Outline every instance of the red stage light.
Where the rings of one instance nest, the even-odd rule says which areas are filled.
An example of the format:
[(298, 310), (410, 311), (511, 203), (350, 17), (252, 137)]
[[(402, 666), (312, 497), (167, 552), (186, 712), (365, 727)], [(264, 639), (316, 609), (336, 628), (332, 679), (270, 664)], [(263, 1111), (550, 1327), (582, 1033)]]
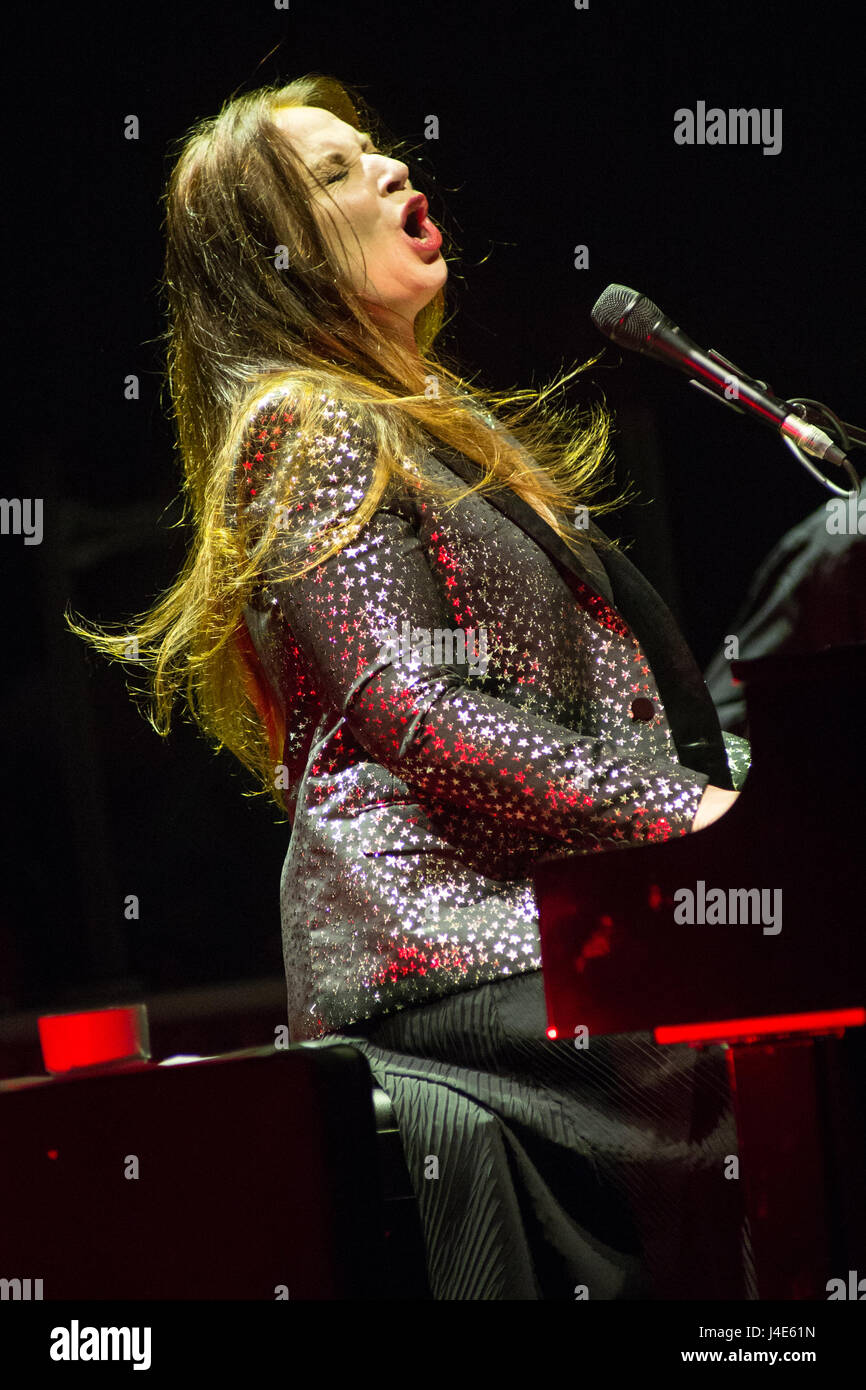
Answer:
[(655, 1041), (662, 1044), (716, 1041), (742, 1042), (772, 1036), (809, 1033), (834, 1032), (845, 1028), (866, 1025), (866, 1009), (852, 1008), (724, 1020), (707, 1023), (697, 1023), (659, 1027), (654, 1030)]
[(146, 1004), (139, 1004), (91, 1011), (43, 1016), (39, 1017), (38, 1023), (43, 1060), (46, 1070), (51, 1073), (63, 1073), (76, 1069), (119, 1061), (146, 1060), (150, 1055)]

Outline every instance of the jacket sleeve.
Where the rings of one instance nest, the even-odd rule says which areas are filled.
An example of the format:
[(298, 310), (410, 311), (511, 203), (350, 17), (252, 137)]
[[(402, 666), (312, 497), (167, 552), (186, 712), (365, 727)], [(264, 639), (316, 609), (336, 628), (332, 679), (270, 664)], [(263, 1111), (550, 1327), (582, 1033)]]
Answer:
[[(578, 845), (587, 839), (607, 844), (662, 840), (689, 832), (708, 778), (667, 759), (637, 761), (617, 744), (552, 723), (485, 693), (482, 677), (467, 664), (431, 664), (420, 649), (394, 640), (405, 631), (432, 633), (449, 628), (449, 612), (413, 525), (411, 509), (386, 498), (369, 523), (350, 538), (339, 552), (295, 580), (283, 578), (271, 568), (262, 577), (314, 675), (322, 704), (344, 719), (357, 743), (401, 780), (428, 812), (451, 805), (487, 816), (503, 816), (526, 830)], [(314, 558), (334, 528), (344, 528), (372, 481), (376, 447), (359, 422), (338, 404), (330, 401), (328, 430), (313, 437), (300, 428), (297, 412), (284, 403), (260, 411), (247, 438), (241, 503), (261, 516), (275, 506), (281, 519), (278, 546), (280, 559)]]

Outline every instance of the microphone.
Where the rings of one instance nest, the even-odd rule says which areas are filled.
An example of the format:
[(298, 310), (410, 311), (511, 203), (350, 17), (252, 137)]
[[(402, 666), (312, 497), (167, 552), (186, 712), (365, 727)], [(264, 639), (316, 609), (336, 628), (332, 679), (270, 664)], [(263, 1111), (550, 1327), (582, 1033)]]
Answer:
[(690, 379), (690, 383), (741, 413), (749, 415), (779, 432), (808, 455), (850, 469), (847, 456), (824, 431), (802, 417), (793, 404), (778, 400), (766, 383), (750, 378), (713, 348), (704, 352), (647, 297), (625, 286), (612, 283), (599, 297), (591, 312), (592, 321), (602, 334), (621, 347), (640, 352), (683, 371)]

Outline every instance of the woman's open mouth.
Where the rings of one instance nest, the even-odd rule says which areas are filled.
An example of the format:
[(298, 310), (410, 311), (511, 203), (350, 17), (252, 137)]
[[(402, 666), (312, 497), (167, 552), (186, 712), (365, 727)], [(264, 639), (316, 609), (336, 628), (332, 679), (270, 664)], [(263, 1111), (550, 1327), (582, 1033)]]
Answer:
[(401, 231), (417, 252), (425, 259), (433, 259), (438, 253), (443, 240), (440, 231), (428, 218), (426, 199), (421, 195), (413, 195), (404, 206)]

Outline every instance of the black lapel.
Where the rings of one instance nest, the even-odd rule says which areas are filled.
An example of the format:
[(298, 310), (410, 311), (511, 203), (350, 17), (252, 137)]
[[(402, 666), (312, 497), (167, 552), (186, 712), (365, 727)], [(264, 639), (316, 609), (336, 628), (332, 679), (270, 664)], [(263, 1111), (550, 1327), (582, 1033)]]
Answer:
[[(589, 541), (575, 531), (578, 542), (584, 541), (579, 559), (541, 516), (520, 497), (507, 488), (482, 495), (522, 529), (560, 568), (564, 568), (606, 599), (608, 603), (614, 604), (614, 596), (607, 572)], [(475, 484), (481, 475), (479, 467), (467, 457), (437, 442), (436, 447), (430, 450), (443, 463), (468, 483)]]
[[(621, 615), (636, 636), (652, 670), (669, 723), (680, 761), (689, 769), (707, 774), (713, 786), (733, 787), (717, 712), (693, 655), (663, 599), (623, 552), (605, 546), (600, 554), (592, 548), (591, 537), (603, 538), (604, 533), (591, 521), (587, 536), (574, 531), (581, 550), (579, 558), (533, 508), (509, 489), (482, 494), (545, 551), (567, 582), (572, 576), (606, 599)], [(429, 451), (466, 482), (477, 483), (481, 471), (472, 460), (439, 442)], [(505, 430), (505, 436), (527, 456), (524, 448)]]
[(625, 554), (613, 547), (603, 551), (605, 565), (612, 582), (616, 607), (633, 630), (649, 663), (668, 717), (679, 759), (687, 768), (707, 774), (712, 785), (728, 789), (733, 787), (717, 712), (699, 667), (671, 611), (654, 588)]

